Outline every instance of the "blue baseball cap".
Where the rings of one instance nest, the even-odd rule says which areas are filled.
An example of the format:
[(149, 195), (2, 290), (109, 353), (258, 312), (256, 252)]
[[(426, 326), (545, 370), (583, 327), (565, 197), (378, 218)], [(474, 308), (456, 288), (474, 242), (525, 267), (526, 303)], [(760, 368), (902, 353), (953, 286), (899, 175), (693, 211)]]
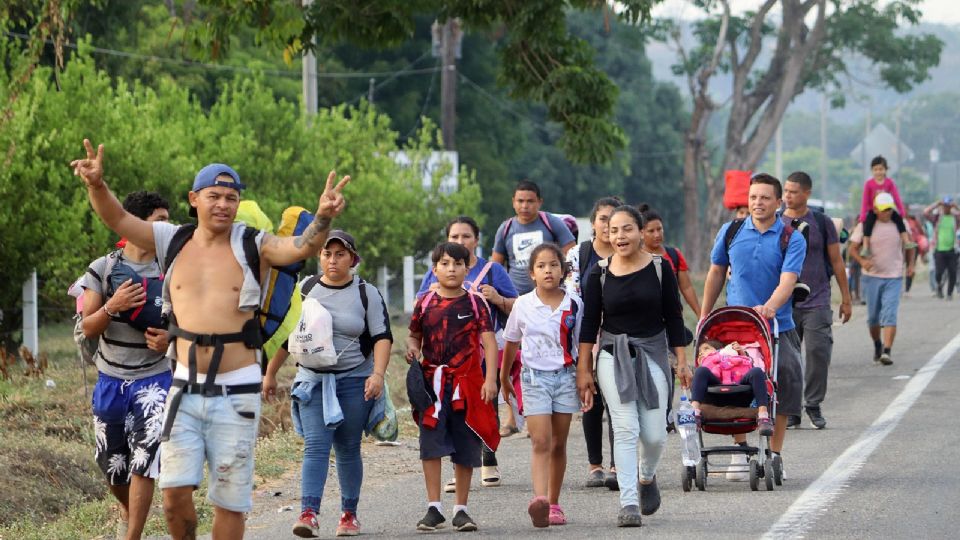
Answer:
[[(226, 164), (215, 163), (203, 167), (197, 174), (193, 184), (192, 191), (197, 192), (208, 187), (218, 186), (229, 187), (241, 191), (246, 187), (240, 182), (240, 178), (237, 172)], [(231, 177), (233, 181), (229, 182), (216, 179), (222, 175), (226, 175)]]
[(954, 199), (950, 196), (944, 196), (942, 200), (943, 203), (946, 204), (952, 204), (953, 200)]
[[(198, 192), (205, 188), (217, 186), (228, 187), (236, 190), (240, 193), (246, 186), (240, 182), (239, 174), (229, 166), (221, 163), (215, 163), (203, 167), (196, 175), (191, 191)], [(192, 217), (197, 217), (197, 212), (195, 208), (191, 207), (188, 214)], [(232, 180), (232, 182), (217, 179), (222, 175), (228, 175)]]

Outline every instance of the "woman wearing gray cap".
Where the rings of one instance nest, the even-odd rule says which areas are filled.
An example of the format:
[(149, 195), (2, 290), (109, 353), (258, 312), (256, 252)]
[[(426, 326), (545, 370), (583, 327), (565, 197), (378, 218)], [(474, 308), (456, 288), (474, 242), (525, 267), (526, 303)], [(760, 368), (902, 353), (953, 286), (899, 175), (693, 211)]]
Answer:
[[(304, 439), (304, 455), (302, 469), (301, 515), (293, 527), (293, 534), (310, 539), (319, 535), (317, 516), (328, 472), (330, 449), (334, 448), (341, 495), (341, 516), (336, 532), (339, 537), (359, 534), (359, 524), (356, 514), (363, 474), (360, 445), (374, 402), (381, 396), (392, 343), (388, 313), (380, 292), (372, 285), (353, 275), (352, 269), (361, 261), (353, 237), (341, 230), (332, 230), (319, 254), (321, 275), (308, 277), (299, 284), (304, 298), (316, 299), (332, 316), (333, 344), (336, 354), (335, 364), (318, 369), (300, 364), (291, 389), (294, 426)], [(269, 400), (276, 395), (276, 374), (290, 353), (282, 347), (271, 361), (263, 381), (264, 398)]]

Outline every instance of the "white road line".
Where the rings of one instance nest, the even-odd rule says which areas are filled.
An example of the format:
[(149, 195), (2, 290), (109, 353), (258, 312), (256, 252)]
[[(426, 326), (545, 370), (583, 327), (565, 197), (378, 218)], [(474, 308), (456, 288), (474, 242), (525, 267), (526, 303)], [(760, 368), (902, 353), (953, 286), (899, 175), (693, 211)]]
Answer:
[(958, 334), (916, 373), (902, 391), (858, 440), (844, 451), (823, 474), (806, 489), (762, 538), (767, 539), (801, 539), (821, 514), (848, 485), (853, 476), (858, 472), (883, 440), (896, 426), (944, 364), (949, 361), (960, 348), (960, 334)]

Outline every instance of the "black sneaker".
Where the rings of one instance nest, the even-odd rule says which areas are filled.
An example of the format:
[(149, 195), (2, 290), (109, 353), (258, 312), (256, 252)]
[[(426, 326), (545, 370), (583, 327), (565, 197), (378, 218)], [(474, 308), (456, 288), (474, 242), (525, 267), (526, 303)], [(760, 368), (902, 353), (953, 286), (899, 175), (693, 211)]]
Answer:
[(656, 479), (656, 475), (650, 484), (640, 484), (641, 515), (652, 515), (658, 510), (661, 504), (661, 498)]
[(642, 524), (641, 514), (637, 505), (628, 505), (621, 508), (618, 515), (617, 522), (617, 527), (640, 527)]
[(815, 407), (806, 407), (805, 409), (808, 416), (812, 424), (817, 430), (824, 429), (826, 425), (826, 421), (822, 414), (819, 406)]
[(874, 355), (873, 357), (874, 361), (879, 361), (883, 351), (883, 346), (881, 342), (875, 340), (874, 345)]
[(890, 352), (883, 352), (876, 360), (877, 363), (881, 365), (888, 366), (894, 364)]
[(800, 426), (802, 422), (800, 415), (788, 415), (787, 420), (787, 428), (794, 428)]
[(608, 471), (605, 475), (604, 484), (609, 490), (614, 491), (619, 491), (619, 486), (616, 473), (613, 471)]
[(417, 531), (434, 531), (443, 528), (446, 520), (437, 508), (430, 506), (428, 509), (424, 517), (417, 523)]
[(454, 529), (460, 532), (477, 531), (477, 524), (465, 511), (461, 510), (455, 514), (451, 523)]

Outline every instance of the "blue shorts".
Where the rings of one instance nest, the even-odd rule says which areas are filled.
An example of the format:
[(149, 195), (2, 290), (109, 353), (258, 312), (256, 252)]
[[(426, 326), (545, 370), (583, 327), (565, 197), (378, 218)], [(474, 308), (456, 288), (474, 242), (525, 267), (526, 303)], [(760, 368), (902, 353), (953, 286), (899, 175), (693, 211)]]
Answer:
[(425, 460), (450, 456), (453, 463), (467, 467), (481, 467), (481, 456), (482, 442), (480, 438), (466, 423), (466, 411), (454, 411), (451, 404), (452, 387), (448, 383), (444, 389), (441, 408), (439, 412), (436, 427), (432, 429), (423, 425), (423, 415), (421, 414), (419, 429), (420, 459)]
[(897, 316), (902, 286), (902, 278), (881, 278), (865, 275), (861, 276), (861, 286), (867, 305), (867, 326), (895, 327), (897, 323)]
[(567, 413), (572, 414), (580, 411), (580, 404), (576, 384), (576, 367), (571, 365), (560, 369), (547, 371), (530, 368), (524, 365), (521, 370), (520, 375), (524, 414), (525, 417), (537, 415), (550, 415), (554, 413)]
[(140, 379), (125, 380), (100, 373), (92, 395), (92, 407), (94, 419), (96, 444), (95, 459), (111, 485), (128, 485), (132, 474), (148, 478), (156, 478), (159, 470), (157, 456), (164, 417), (167, 394), (173, 375), (167, 372)]

